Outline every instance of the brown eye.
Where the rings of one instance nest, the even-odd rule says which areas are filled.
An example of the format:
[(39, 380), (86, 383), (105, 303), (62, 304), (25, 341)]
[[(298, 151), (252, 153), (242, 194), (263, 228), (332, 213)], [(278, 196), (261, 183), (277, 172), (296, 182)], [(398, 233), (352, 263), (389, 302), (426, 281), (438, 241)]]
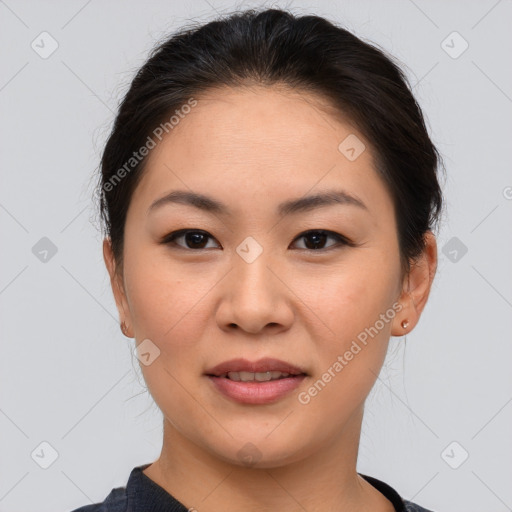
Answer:
[[(304, 247), (299, 247), (302, 249), (316, 251), (323, 249), (329, 249), (336, 246), (343, 245), (352, 245), (348, 239), (337, 233), (324, 230), (310, 230), (310, 231), (303, 233), (296, 238), (296, 240), (302, 239), (307, 240)], [(326, 242), (329, 238), (334, 239), (335, 243), (330, 245), (326, 248), (324, 247)]]
[[(331, 231), (321, 230), (310, 230), (299, 235), (295, 240), (305, 240), (305, 247), (298, 247), (301, 249), (318, 252), (346, 245), (353, 246), (354, 244), (344, 236)], [(201, 230), (193, 230), (189, 229), (172, 232), (163, 239), (162, 243), (171, 245), (182, 249), (197, 250), (212, 248), (212, 246), (207, 246), (209, 240), (215, 240), (210, 234)], [(327, 246), (325, 245), (329, 239), (334, 240), (334, 242)], [(184, 239), (179, 243), (176, 241)]]
[[(205, 249), (209, 238), (213, 239), (214, 238), (205, 231), (195, 230), (181, 230), (172, 233), (165, 237), (162, 243), (175, 245), (181, 248), (188, 249)], [(175, 242), (180, 239), (184, 239), (185, 245)]]

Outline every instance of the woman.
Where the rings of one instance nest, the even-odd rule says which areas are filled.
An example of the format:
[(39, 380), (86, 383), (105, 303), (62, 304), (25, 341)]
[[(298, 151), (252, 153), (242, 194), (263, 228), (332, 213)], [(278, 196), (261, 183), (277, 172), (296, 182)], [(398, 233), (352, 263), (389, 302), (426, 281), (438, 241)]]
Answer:
[(103, 248), (124, 335), (134, 338), (145, 381), (164, 418), (163, 446), (158, 460), (133, 468), (127, 486), (113, 489), (103, 503), (82, 507), (75, 512), (118, 511), (341, 511), (425, 511), (385, 483), (355, 470), (365, 401), (383, 364), (390, 336), (404, 336), (416, 326), (428, 297), (438, 260), (434, 230), (443, 202), (436, 173), (441, 159), (427, 132), (422, 114), (399, 68), (382, 52), (320, 16), (295, 17), (285, 10), (248, 11), (177, 33), (154, 50), (133, 81), (123, 101), (102, 158), (99, 188), (106, 235)]

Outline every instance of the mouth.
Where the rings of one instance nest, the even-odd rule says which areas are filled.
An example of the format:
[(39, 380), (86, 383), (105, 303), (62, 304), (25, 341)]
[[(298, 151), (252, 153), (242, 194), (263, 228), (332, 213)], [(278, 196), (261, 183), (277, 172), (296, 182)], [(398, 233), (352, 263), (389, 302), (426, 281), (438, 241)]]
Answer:
[(236, 381), (238, 377), (249, 380), (269, 380), (276, 379), (285, 375), (297, 376), (302, 374), (307, 375), (305, 369), (287, 362), (273, 358), (265, 358), (252, 362), (243, 358), (239, 358), (223, 362), (206, 371), (206, 375), (217, 377), (226, 377)]
[(212, 368), (205, 373), (216, 390), (221, 392), (225, 396), (239, 403), (250, 404), (267, 404), (275, 402), (284, 397), (299, 386), (302, 381), (308, 376), (307, 372), (301, 367), (280, 360), (268, 358), (253, 362), (243, 359), (236, 359), (224, 362)]
[(238, 382), (265, 382), (278, 380), (291, 377), (295, 377), (299, 375), (306, 375), (304, 374), (292, 374), (285, 372), (277, 371), (255, 372), (239, 371), (241, 372), (228, 372), (221, 375), (208, 375), (213, 377), (226, 378)]

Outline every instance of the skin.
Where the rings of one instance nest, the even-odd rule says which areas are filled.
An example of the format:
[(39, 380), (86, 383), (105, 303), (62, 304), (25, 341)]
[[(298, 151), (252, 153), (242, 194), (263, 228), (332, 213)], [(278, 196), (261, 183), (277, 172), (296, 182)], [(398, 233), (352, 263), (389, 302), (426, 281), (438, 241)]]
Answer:
[[(140, 365), (149, 391), (164, 415), (164, 440), (160, 457), (143, 472), (185, 505), (201, 512), (226, 511), (394, 511), (392, 503), (356, 473), (357, 455), (365, 400), (375, 382), (385, 358), (390, 336), (403, 336), (415, 327), (427, 300), (437, 264), (436, 241), (431, 232), (426, 233), (426, 247), (407, 275), (402, 274), (393, 203), (388, 189), (375, 170), (371, 145), (349, 121), (328, 114), (328, 106), (318, 97), (284, 89), (255, 87), (217, 89), (197, 97), (199, 103), (150, 153), (144, 176), (134, 193), (127, 214), (122, 268), (115, 263), (108, 237), (104, 241), (104, 256), (121, 321), (126, 322), (126, 334), (138, 343), (149, 338), (161, 351), (150, 365)], [(264, 405), (239, 404), (217, 392), (203, 373), (214, 365), (238, 356), (254, 360), (268, 355), (305, 368), (308, 375), (298, 389), (275, 403)], [(394, 304), (402, 308), (306, 406), (298, 401), (298, 394), (308, 390), (366, 328), (373, 325)], [(366, 208), (340, 203), (278, 217), (276, 209), (279, 203), (322, 191), (339, 188), (362, 201)], [(146, 214), (153, 201), (176, 189), (198, 192), (222, 202), (232, 210), (232, 215), (213, 214), (185, 204), (168, 204)], [(356, 246), (342, 245), (329, 236), (315, 249), (311, 238), (298, 237), (306, 230), (329, 230), (349, 238)], [(339, 143), (354, 133), (367, 147), (353, 162), (338, 150)], [(160, 242), (170, 232), (185, 228), (209, 233), (197, 250), (193, 239), (181, 237), (174, 244)], [(250, 235), (264, 250), (251, 264), (238, 255), (235, 249)], [(249, 443), (255, 444), (259, 460), (249, 468), (236, 454)]]

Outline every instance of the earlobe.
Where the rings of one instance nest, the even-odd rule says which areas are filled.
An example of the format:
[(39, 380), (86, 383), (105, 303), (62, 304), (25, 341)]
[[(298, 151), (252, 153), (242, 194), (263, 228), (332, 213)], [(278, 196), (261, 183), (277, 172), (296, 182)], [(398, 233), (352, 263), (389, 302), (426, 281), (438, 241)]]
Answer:
[(428, 298), (436, 271), (437, 265), (437, 245), (435, 237), (430, 230), (424, 235), (425, 247), (421, 254), (411, 265), (410, 272), (405, 276), (401, 295), (399, 301), (402, 306), (402, 310), (394, 319), (391, 331), (391, 336), (402, 336), (408, 333), (417, 325)]
[(128, 305), (124, 288), (121, 282), (121, 276), (117, 270), (110, 238), (106, 237), (103, 242), (103, 255), (105, 264), (110, 277), (110, 281), (112, 290), (120, 318), (120, 327), (123, 334), (128, 337), (134, 337), (131, 328), (131, 322)]

